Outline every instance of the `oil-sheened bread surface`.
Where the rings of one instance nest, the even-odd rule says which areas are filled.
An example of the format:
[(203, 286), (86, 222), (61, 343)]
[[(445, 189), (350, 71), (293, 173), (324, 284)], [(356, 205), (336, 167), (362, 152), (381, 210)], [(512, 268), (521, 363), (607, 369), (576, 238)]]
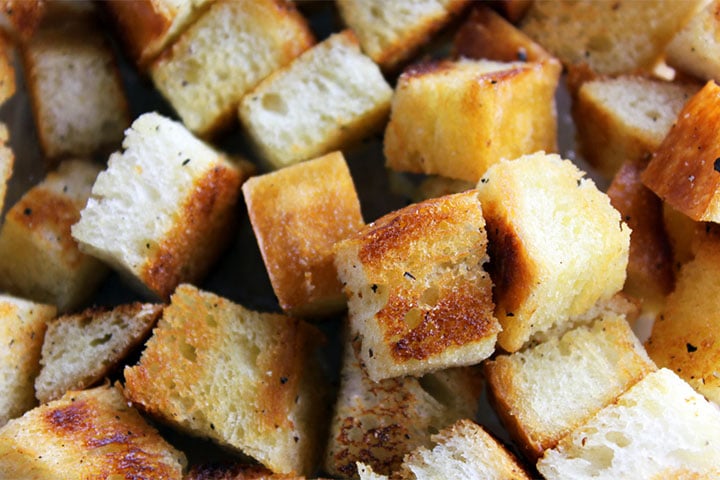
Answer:
[(490, 167), (477, 186), (487, 226), (490, 263), (488, 268), (494, 284), (495, 313), (503, 328), (498, 337), (498, 344), (508, 352), (517, 351), (535, 334), (549, 329), (587, 311), (599, 300), (609, 298), (621, 289), (625, 281), (630, 237), (630, 230), (610, 203), (609, 198), (571, 162), (556, 155), (538, 152), (509, 161), (504, 160)]
[(417, 375), (454, 366), (477, 364), (492, 353), (500, 327), (493, 315), (492, 283), (482, 264), (487, 263), (485, 222), (476, 190), (429, 200), (389, 213), (335, 246), (335, 263), (348, 300), (350, 330), (360, 346), (360, 357), (373, 381), (410, 374)]
[(704, 80), (711, 80), (720, 81), (720, 59), (717, 54), (720, 49), (720, 1), (712, 0), (692, 18), (673, 38), (666, 49), (667, 63), (675, 68)]
[(157, 480), (181, 480), (183, 469), (186, 463), (185, 455), (171, 446), (141, 416), (136, 410), (130, 407), (116, 387), (106, 386), (84, 391), (71, 391), (60, 399), (33, 409), (21, 417), (10, 422), (0, 430), (0, 471), (5, 479), (18, 479), (23, 478), (69, 480), (100, 478), (151, 478)]
[(250, 456), (275, 472), (305, 474), (312, 472), (320, 451), (319, 436), (323, 430), (323, 419), (327, 414), (321, 396), (318, 367), (312, 361), (313, 349), (321, 336), (315, 328), (298, 320), (277, 314), (252, 312), (223, 298), (185, 284), (178, 287), (146, 346), (139, 364), (125, 369), (125, 393), (128, 399), (148, 413), (190, 434), (205, 437)]

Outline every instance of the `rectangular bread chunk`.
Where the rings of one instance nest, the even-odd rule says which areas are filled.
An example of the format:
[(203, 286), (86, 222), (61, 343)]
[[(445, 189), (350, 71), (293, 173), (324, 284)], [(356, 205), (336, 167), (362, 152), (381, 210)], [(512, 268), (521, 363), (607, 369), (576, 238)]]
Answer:
[(304, 18), (297, 12), (292, 4), (283, 0), (256, 0), (250, 1), (218, 0), (167, 49), (148, 68), (156, 87), (169, 101), (188, 129), (205, 138), (227, 126), (235, 118), (237, 107), (242, 97), (268, 75), (286, 64), (314, 44), (314, 38)]
[(509, 63), (462, 59), (456, 62), (447, 61), (411, 66), (399, 78), (392, 104), (391, 118), (385, 132), (384, 145), (387, 166), (394, 170), (439, 175), (473, 182), (477, 182), (488, 167), (503, 158), (513, 158), (540, 150), (555, 151), (557, 125), (555, 101), (555, 93), (561, 70), (560, 64), (553, 59), (538, 63), (513, 62)]
[(427, 374), (419, 378), (408, 376), (374, 382), (369, 378), (356, 354), (356, 345), (349, 343), (345, 346), (340, 389), (330, 430), (330, 437), (325, 456), (325, 469), (332, 475), (344, 478), (358, 478), (357, 461), (366, 464), (379, 473), (389, 475), (399, 468), (405, 454), (420, 446), (430, 446), (430, 435), (460, 419), (475, 416), (483, 385), (480, 369), (470, 367), (454, 368)]
[(13, 479), (21, 478), (71, 480), (97, 478), (151, 478), (157, 480), (181, 480), (183, 469), (186, 463), (185, 455), (171, 446), (141, 416), (136, 410), (130, 407), (116, 387), (106, 386), (84, 391), (71, 391), (60, 399), (33, 409), (21, 417), (10, 422), (0, 430), (0, 470), (4, 478)]
[(275, 168), (279, 168), (344, 148), (350, 143), (360, 139), (379, 128), (389, 112), (392, 90), (373, 61), (361, 53), (353, 31), (346, 30), (328, 38), (302, 54), (290, 64), (267, 78), (243, 98), (239, 110), (240, 119), (261, 156)]
[(318, 330), (302, 321), (277, 314), (252, 312), (223, 298), (185, 284), (178, 287), (146, 346), (139, 364), (125, 369), (125, 396), (134, 404), (153, 416), (192, 435), (205, 437), (252, 457), (276, 473), (308, 474), (313, 471), (320, 449), (319, 436), (324, 430), (322, 417), (327, 413), (322, 397), (318, 367), (313, 361), (313, 350), (322, 336)]
[(92, 194), (78, 221), (72, 228), (72, 235), (80, 244), (81, 250), (102, 260), (132, 280), (135, 285), (146, 293), (167, 299), (177, 285), (185, 281), (199, 281), (217, 258), (229, 240), (232, 232), (235, 206), (247, 172), (232, 163), (216, 150), (196, 138), (179, 123), (152, 112), (140, 116), (127, 131), (123, 146), (124, 150), (111, 155), (106, 170), (100, 173), (92, 189)]
[(309, 316), (325, 316), (346, 308), (346, 302), (333, 260), (332, 249), (335, 243), (353, 234), (364, 225), (359, 202), (352, 178), (341, 152), (334, 152), (322, 157), (249, 179), (242, 188), (249, 217), (275, 293), (282, 309), (292, 315)]
[(7, 126), (4, 123), (0, 122), (0, 216), (4, 211), (4, 204), (7, 191), (8, 182), (13, 172), (14, 158), (13, 152), (7, 144), (9, 138)]
[(562, 439), (556, 448), (547, 451), (537, 464), (538, 471), (548, 480), (576, 478), (614, 479), (625, 478), (652, 478), (715, 479), (720, 475), (720, 412), (715, 404), (710, 403), (669, 370), (661, 369), (648, 375), (618, 398), (617, 402), (601, 410), (597, 415)]
[(626, 276), (630, 236), (630, 230), (622, 221), (620, 215), (610, 204), (609, 198), (571, 162), (556, 155), (539, 152), (510, 161), (504, 160), (490, 167), (477, 186), (487, 226), (490, 261), (489, 269), (494, 285), (495, 313), (503, 328), (497, 343), (508, 352), (516, 352), (535, 334), (549, 329), (587, 311), (599, 300), (609, 298), (622, 289)]
[(85, 305), (109, 270), (101, 261), (80, 251), (78, 244), (71, 234), (71, 226), (79, 220), (81, 211), (89, 198), (92, 186), (101, 168), (87, 160), (65, 160), (40, 183), (29, 190), (7, 213), (0, 232), (0, 288), (37, 301), (56, 305), (62, 313)]
[(40, 304), (4, 294), (0, 294), (0, 365), (0, 427), (4, 425), (11, 419), (19, 416), (36, 405), (32, 383), (40, 370), (40, 354), (47, 322), (56, 316), (56, 307), (49, 305)]
[(609, 314), (597, 319), (593, 324), (579, 327), (564, 334), (512, 355), (501, 355), (485, 363), (485, 373), (495, 410), (516, 442), (529, 459), (536, 460), (547, 449), (554, 447), (561, 438), (582, 424), (647, 374), (656, 369), (623, 316)]
[(711, 80), (720, 81), (720, 59), (717, 54), (720, 49), (720, 0), (712, 0), (707, 3), (673, 38), (666, 49), (667, 62), (670, 66), (704, 80)]
[(360, 357), (373, 381), (410, 374), (418, 375), (450, 367), (476, 364), (492, 354), (500, 327), (493, 315), (492, 284), (482, 265), (487, 262), (485, 223), (476, 190), (425, 201), (390, 213), (335, 246), (335, 263), (348, 300), (350, 330), (360, 349)]

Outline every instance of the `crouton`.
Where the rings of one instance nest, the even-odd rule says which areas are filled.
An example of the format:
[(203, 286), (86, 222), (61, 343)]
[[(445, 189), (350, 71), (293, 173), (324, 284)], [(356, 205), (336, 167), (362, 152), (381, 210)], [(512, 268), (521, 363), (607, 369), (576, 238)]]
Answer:
[(346, 302), (333, 260), (333, 245), (361, 228), (364, 224), (356, 191), (342, 153), (336, 152), (277, 171), (249, 179), (242, 188), (250, 219), (275, 293), (282, 309), (292, 315), (321, 316), (332, 314), (344, 309)]
[(63, 156), (88, 156), (98, 152), (103, 153), (117, 147), (122, 139), (123, 130), (130, 124), (128, 105), (116, 60), (109, 43), (92, 9), (76, 7), (55, 9), (46, 15), (37, 31), (21, 48), (27, 83), (40, 144), (46, 157), (54, 159)]
[(4, 104), (9, 98), (13, 96), (16, 90), (15, 71), (13, 64), (13, 54), (14, 52), (9, 40), (5, 34), (0, 31), (0, 105)]
[(33, 409), (20, 418), (13, 420), (0, 430), (0, 470), (5, 478), (49, 478), (67, 480), (83, 478), (151, 478), (159, 480), (180, 480), (186, 461), (184, 454), (171, 446), (133, 408), (129, 407), (116, 387), (99, 387), (93, 390), (68, 392), (63, 398)]
[(188, 129), (201, 136), (208, 137), (227, 127), (235, 117), (237, 107), (243, 96), (268, 75), (286, 64), (314, 44), (314, 38), (303, 18), (290, 3), (280, 0), (237, 1), (231, 0), (219, 0), (182, 34), (174, 44), (164, 52), (150, 65), (149, 70), (156, 87), (172, 105)]
[(512, 158), (539, 150), (555, 151), (557, 122), (554, 95), (561, 69), (559, 64), (552, 60), (539, 63), (503, 63), (488, 61), (459, 60), (411, 66), (399, 78), (392, 104), (391, 118), (385, 133), (384, 150), (388, 167), (395, 170), (439, 175), (473, 182), (477, 182), (488, 167), (503, 158)]
[(209, 438), (223, 445), (242, 452), (259, 461), (274, 472), (304, 474), (312, 472), (320, 449), (319, 436), (323, 430), (322, 416), (327, 415), (321, 396), (317, 367), (312, 362), (312, 350), (321, 335), (316, 329), (298, 320), (281, 315), (252, 312), (213, 294), (201, 291), (189, 285), (180, 285), (176, 291), (146, 346), (138, 365), (125, 368), (125, 394), (130, 401), (150, 414), (190, 434)]
[(241, 185), (248, 172), (243, 166), (232, 164), (220, 153), (194, 137), (180, 124), (154, 113), (147, 113), (136, 119), (126, 133), (122, 151), (111, 155), (106, 170), (100, 173), (92, 189), (92, 194), (78, 221), (72, 228), (72, 235), (79, 242), (81, 250), (106, 262), (129, 278), (134, 285), (148, 294), (166, 299), (181, 281), (198, 281), (202, 278), (229, 241), (233, 226), (234, 212)]
[(529, 458), (535, 460), (548, 448), (553, 448), (561, 438), (585, 422), (601, 409), (615, 400), (619, 395), (656, 368), (623, 316), (605, 315), (590, 325), (585, 325), (520, 352), (498, 356), (492, 361), (485, 362), (485, 373), (495, 410), (518, 445)]
[(720, 473), (720, 413), (715, 405), (709, 403), (669, 370), (661, 369), (649, 374), (585, 424), (563, 438), (555, 448), (547, 451), (537, 464), (538, 471), (548, 480), (575, 478), (615, 479), (626, 478), (717, 478)]
[(666, 48), (667, 63), (675, 68), (704, 80), (711, 80), (720, 81), (720, 59), (717, 54), (720, 49), (720, 0), (714, 0), (708, 2), (673, 38)]
[(162, 311), (162, 305), (136, 303), (121, 305), (112, 309), (97, 307), (88, 309), (80, 313), (62, 316), (48, 323), (42, 347), (40, 362), (41, 370), (35, 381), (36, 397), (43, 403), (60, 398), (67, 390), (81, 390), (94, 385), (105, 377), (126, 355), (139, 346), (146, 340)]
[(377, 383), (370, 380), (355, 352), (357, 345), (346, 344), (341, 375), (341, 383), (330, 431), (330, 438), (326, 451), (325, 468), (330, 474), (346, 478), (358, 478), (356, 462), (362, 462), (372, 467), (376, 472), (388, 475), (399, 468), (403, 456), (419, 446), (430, 444), (430, 435), (462, 418), (469, 418), (475, 416), (483, 384), (480, 370), (469, 367), (455, 368), (428, 374), (420, 378), (409, 376), (383, 380)]
[(47, 322), (56, 316), (56, 307), (49, 305), (45, 305), (2, 294), (0, 294), (0, 343), (3, 347), (0, 351), (0, 427), (4, 425), (11, 419), (19, 416), (36, 405), (33, 388), (33, 382), (40, 368), (40, 354)]
[(27, 41), (34, 33), (45, 15), (47, 4), (46, 0), (0, 0), (0, 26), (9, 31), (14, 37), (23, 41)]
[(85, 160), (65, 160), (39, 184), (32, 188), (8, 211), (0, 232), (0, 287), (8, 291), (37, 301), (56, 305), (61, 312), (69, 311), (85, 304), (108, 272), (103, 263), (89, 255), (83, 254), (71, 234), (71, 227), (80, 217), (80, 211), (85, 205), (100, 167)]
[(504, 160), (490, 167), (477, 186), (487, 226), (490, 263), (488, 267), (494, 284), (495, 314), (503, 328), (498, 337), (498, 344), (508, 352), (517, 352), (535, 333), (544, 331), (590, 309), (598, 300), (609, 298), (621, 289), (625, 281), (630, 237), (630, 230), (610, 203), (609, 198), (597, 189), (593, 181), (583, 177), (584, 173), (568, 160), (562, 160), (558, 155), (540, 152), (510, 161)]
[(267, 78), (243, 98), (239, 111), (240, 119), (260, 155), (276, 169), (343, 148), (379, 128), (389, 112), (392, 91), (375, 64), (360, 52), (355, 36), (350, 29), (332, 36), (304, 53), (287, 66)]
[(589, 0), (581, 1), (563, 0), (554, 2), (542, 1), (533, 2), (521, 23), (521, 29), (566, 65), (586, 63), (595, 71), (601, 74), (614, 74), (630, 72), (640, 69), (650, 70), (663, 55), (666, 46), (675, 34), (691, 17), (699, 4), (700, 0), (690, 0), (681, 2), (660, 0), (599, 2)]
[(0, 215), (4, 210), (4, 204), (8, 182), (12, 174), (14, 162), (14, 154), (7, 144), (9, 137), (7, 127), (4, 123), (0, 122)]
[(342, 20), (357, 34), (362, 50), (385, 70), (393, 70), (410, 57), (439, 30), (461, 13), (465, 6), (469, 4), (469, 0), (423, 0), (411, 2), (389, 2), (381, 0), (338, 0), (337, 4)]

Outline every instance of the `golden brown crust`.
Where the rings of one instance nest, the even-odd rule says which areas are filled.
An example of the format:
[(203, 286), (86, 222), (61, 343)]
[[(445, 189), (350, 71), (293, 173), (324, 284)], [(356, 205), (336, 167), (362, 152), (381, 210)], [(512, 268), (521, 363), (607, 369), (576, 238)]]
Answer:
[(24, 41), (28, 40), (33, 34), (39, 25), (45, 13), (46, 8), (46, 4), (44, 0), (0, 0), (0, 8), (5, 16), (10, 22), (19, 38)]

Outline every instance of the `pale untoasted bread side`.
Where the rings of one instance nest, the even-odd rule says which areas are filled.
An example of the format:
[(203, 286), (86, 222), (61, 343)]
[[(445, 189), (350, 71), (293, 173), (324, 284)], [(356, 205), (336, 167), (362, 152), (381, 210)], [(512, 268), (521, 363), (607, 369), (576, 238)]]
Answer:
[(667, 62), (670, 66), (704, 80), (711, 80), (720, 81), (720, 59), (717, 54), (720, 49), (720, 0), (707, 1), (706, 6), (693, 16), (691, 20), (675, 35), (666, 49)]
[(0, 122), (0, 215), (4, 210), (4, 204), (8, 182), (12, 174), (14, 162), (14, 156), (13, 152), (7, 144), (9, 138), (6, 124)]

